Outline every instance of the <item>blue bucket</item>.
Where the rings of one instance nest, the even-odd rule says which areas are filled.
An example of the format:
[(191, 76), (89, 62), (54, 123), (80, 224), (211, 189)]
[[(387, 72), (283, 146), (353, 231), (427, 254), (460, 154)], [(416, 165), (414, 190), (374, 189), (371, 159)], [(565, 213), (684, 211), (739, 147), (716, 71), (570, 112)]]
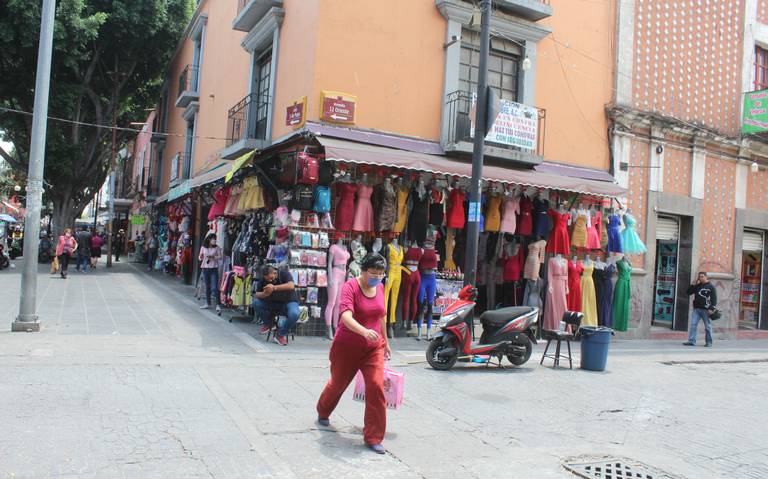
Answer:
[(611, 328), (590, 326), (583, 326), (579, 329), (581, 337), (581, 369), (596, 371), (604, 371), (606, 367), (608, 353), (611, 337), (614, 332)]

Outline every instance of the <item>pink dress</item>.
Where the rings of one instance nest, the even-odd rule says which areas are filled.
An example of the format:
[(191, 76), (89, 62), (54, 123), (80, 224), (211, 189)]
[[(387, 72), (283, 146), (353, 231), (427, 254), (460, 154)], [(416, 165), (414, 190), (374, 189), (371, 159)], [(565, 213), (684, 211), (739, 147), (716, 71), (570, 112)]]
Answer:
[(588, 219), (587, 228), (587, 237), (586, 248), (589, 249), (596, 250), (601, 249), (600, 235), (598, 231), (600, 216), (592, 216)]
[(355, 212), (352, 227), (352, 231), (366, 232), (370, 232), (374, 231), (374, 217), (371, 199), (373, 188), (367, 185), (362, 184), (357, 187), (357, 198), (355, 206)]
[(543, 329), (553, 331), (559, 329), (559, 324), (567, 307), (568, 275), (568, 261), (554, 257), (549, 259), (548, 270), (548, 285), (546, 297), (545, 313), (542, 325)]
[(336, 193), (339, 198), (336, 208), (336, 216), (334, 220), (336, 228), (340, 231), (348, 231), (352, 228), (355, 203), (355, 193), (357, 189), (356, 185), (349, 183), (336, 183)]
[(520, 201), (519, 197), (506, 196), (502, 205), (502, 216), (500, 228), (500, 232), (512, 234), (515, 234), (516, 230), (516, 215), (520, 213)]

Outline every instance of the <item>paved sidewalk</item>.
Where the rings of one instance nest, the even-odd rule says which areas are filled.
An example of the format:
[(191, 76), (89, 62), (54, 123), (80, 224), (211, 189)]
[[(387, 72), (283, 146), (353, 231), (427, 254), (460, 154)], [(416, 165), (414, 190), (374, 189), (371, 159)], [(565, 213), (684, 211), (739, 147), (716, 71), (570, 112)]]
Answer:
[(401, 410), (388, 413), (387, 456), (372, 455), (361, 446), (362, 406), (346, 394), (333, 418), (330, 432), (314, 426), (314, 403), (328, 375), (328, 340), (298, 337), (287, 348), (265, 343), (252, 324), (231, 323), (197, 307), (191, 288), (159, 273), (148, 274), (138, 265), (115, 263), (113, 270), (71, 274), (66, 281), (40, 272), (39, 305), (44, 330), (34, 334), (8, 332), (18, 307), (19, 269), (0, 271), (0, 359), (0, 421), (5, 427), (0, 439), (0, 478), (75, 477), (111, 478), (268, 477), (499, 477), (574, 478), (561, 466), (567, 459), (607, 455), (627, 457), (687, 478), (768, 478), (768, 447), (761, 440), (768, 424), (761, 400), (768, 393), (766, 341), (721, 341), (712, 349), (683, 347), (679, 341), (623, 341), (613, 343), (607, 372), (596, 373), (539, 366), (540, 344), (528, 365), (501, 370), (466, 365), (449, 372), (432, 371), (423, 361), (424, 343), (405, 338), (394, 341), (393, 366), (406, 372), (406, 403)]

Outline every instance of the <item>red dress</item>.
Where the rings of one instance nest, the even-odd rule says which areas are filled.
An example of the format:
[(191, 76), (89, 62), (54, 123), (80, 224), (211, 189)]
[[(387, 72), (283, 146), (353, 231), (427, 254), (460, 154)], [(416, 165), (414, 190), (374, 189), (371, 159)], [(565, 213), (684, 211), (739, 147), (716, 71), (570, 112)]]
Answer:
[(581, 312), (582, 308), (581, 275), (583, 273), (584, 269), (582, 265), (569, 260), (568, 263), (568, 281), (567, 304), (567, 310), (572, 311)]
[(557, 253), (566, 255), (570, 253), (570, 238), (568, 234), (567, 224), (570, 217), (569, 213), (560, 214), (556, 210), (550, 209), (547, 214), (553, 219), (553, 227), (550, 233), (546, 248), (547, 253)]
[(517, 225), (515, 235), (528, 236), (532, 235), (533, 227), (533, 217), (532, 213), (533, 209), (533, 202), (527, 197), (523, 196), (520, 200), (520, 212), (518, 216)]
[(450, 191), (448, 202), (447, 227), (452, 228), (464, 228), (466, 220), (466, 215), (464, 207), (465, 196), (465, 192), (459, 188), (455, 188)]
[(512, 256), (505, 255), (503, 267), (503, 282), (520, 281), (524, 260), (523, 249), (521, 246), (517, 253)]
[(211, 207), (209, 211), (208, 217), (208, 221), (213, 221), (216, 217), (224, 215), (226, 206), (230, 195), (231, 186), (225, 186), (218, 190), (214, 194), (214, 203)]
[(356, 184), (346, 183), (337, 183), (336, 192), (339, 198), (336, 208), (336, 216), (334, 222), (336, 229), (342, 231), (347, 231), (351, 230), (355, 213), (355, 196), (357, 188)]

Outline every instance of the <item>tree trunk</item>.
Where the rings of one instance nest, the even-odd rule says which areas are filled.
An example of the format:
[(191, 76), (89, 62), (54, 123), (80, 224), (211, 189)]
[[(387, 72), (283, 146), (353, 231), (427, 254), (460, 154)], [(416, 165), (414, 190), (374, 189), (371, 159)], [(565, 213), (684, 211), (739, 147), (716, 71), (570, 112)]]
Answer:
[(53, 234), (57, 236), (61, 234), (65, 228), (72, 228), (74, 232), (75, 220), (79, 213), (75, 211), (73, 201), (67, 197), (65, 198), (54, 198), (53, 203), (54, 204), (52, 222), (52, 227), (51, 227)]

